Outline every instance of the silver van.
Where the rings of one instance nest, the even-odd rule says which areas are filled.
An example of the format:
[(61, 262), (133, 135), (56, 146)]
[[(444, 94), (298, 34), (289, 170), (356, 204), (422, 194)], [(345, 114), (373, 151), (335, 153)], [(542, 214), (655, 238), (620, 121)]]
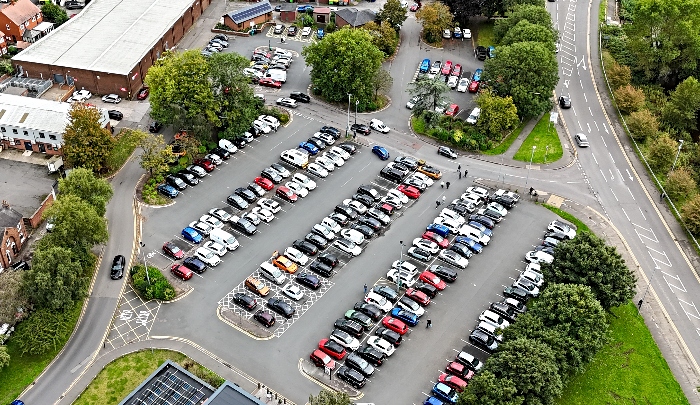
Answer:
[(260, 265), (260, 272), (262, 276), (275, 283), (279, 285), (284, 283), (286, 279), (285, 275), (275, 266), (268, 262), (265, 262)]

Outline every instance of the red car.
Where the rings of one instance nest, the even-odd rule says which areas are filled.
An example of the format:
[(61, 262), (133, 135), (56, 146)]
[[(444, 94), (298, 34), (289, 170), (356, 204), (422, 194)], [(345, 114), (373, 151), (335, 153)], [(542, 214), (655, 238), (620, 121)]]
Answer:
[(397, 190), (404, 194), (410, 198), (414, 199), (418, 199), (420, 196), (420, 191), (416, 188), (415, 187), (402, 184), (397, 187)]
[(254, 182), (265, 190), (268, 191), (274, 188), (274, 184), (269, 180), (265, 178), (261, 177), (255, 177)]
[(446, 109), (445, 114), (446, 116), (450, 116), (453, 117), (457, 115), (459, 111), (459, 106), (456, 104), (452, 104)]
[(477, 81), (473, 81), (469, 84), (468, 91), (471, 93), (477, 93), (479, 88), (479, 83), (481, 83)]
[(188, 268), (183, 265), (175, 263), (171, 267), (171, 272), (175, 277), (180, 278), (183, 280), (188, 280), (192, 278), (193, 274), (193, 272)]
[(406, 290), (405, 295), (420, 305), (425, 307), (429, 304), (431, 300), (430, 299), (426, 294), (421, 291), (417, 290), (413, 288), (410, 288)]
[(430, 231), (426, 231), (422, 236), (423, 239), (426, 239), (435, 242), (439, 247), (443, 249), (448, 247), (449, 243), (449, 240), (443, 237), (442, 236)]
[(167, 255), (175, 259), (182, 259), (184, 256), (184, 252), (177, 246), (174, 243), (170, 242), (165, 242), (162, 248), (162, 249), (165, 253)]
[(401, 335), (403, 335), (408, 331), (408, 327), (405, 323), (398, 319), (387, 316), (383, 318), (382, 323), (383, 326)]
[(416, 11), (420, 8), (419, 4), (415, 3), (414, 4), (410, 6), (410, 11), (413, 12), (418, 12)]
[(446, 76), (450, 75), (452, 68), (453, 65), (451, 61), (447, 60), (445, 63), (442, 67), (441, 74), (445, 76)]
[(201, 158), (203, 159), (199, 159), (195, 160), (194, 164), (198, 166), (203, 168), (206, 172), (212, 172), (216, 167), (213, 163), (213, 162), (208, 159)]
[(264, 78), (259, 80), (258, 84), (262, 86), (275, 88), (279, 89), (282, 87), (282, 83), (271, 78)]
[(438, 381), (447, 385), (454, 389), (458, 392), (462, 392), (467, 386), (467, 382), (456, 376), (445, 373), (442, 373), (439, 377)]
[(455, 64), (454, 68), (452, 70), (451, 75), (459, 77), (460, 76), (462, 72), (462, 68), (461, 64)]
[(312, 352), (310, 356), (310, 360), (318, 367), (322, 367), (327, 368), (331, 370), (335, 369), (336, 362), (332, 360), (330, 356), (321, 350), (317, 349)]
[(337, 343), (329, 339), (320, 339), (318, 346), (320, 350), (337, 360), (342, 360), (346, 354), (346, 350), (341, 346)]
[(442, 292), (446, 287), (446, 283), (430, 271), (423, 271), (418, 278), (422, 281), (433, 286)]
[(145, 100), (149, 95), (149, 88), (147, 87), (143, 87), (145, 88), (140, 89), (138, 93), (137, 94), (137, 100)]
[(463, 380), (468, 380), (474, 377), (474, 371), (468, 368), (464, 364), (454, 361), (448, 364), (445, 369), (446, 372), (454, 375)]
[(285, 186), (279, 186), (276, 192), (277, 196), (278, 196), (283, 199), (292, 203), (296, 202), (298, 199), (298, 197), (292, 190)]

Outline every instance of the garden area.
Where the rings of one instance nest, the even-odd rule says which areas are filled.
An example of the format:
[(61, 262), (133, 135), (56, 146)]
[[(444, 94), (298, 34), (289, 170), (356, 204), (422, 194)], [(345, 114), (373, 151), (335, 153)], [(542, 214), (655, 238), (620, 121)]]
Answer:
[(563, 155), (563, 151), (561, 143), (555, 127), (549, 120), (549, 114), (544, 114), (537, 123), (531, 132), (514, 155), (515, 160), (540, 164), (544, 164), (551, 163), (560, 159)]

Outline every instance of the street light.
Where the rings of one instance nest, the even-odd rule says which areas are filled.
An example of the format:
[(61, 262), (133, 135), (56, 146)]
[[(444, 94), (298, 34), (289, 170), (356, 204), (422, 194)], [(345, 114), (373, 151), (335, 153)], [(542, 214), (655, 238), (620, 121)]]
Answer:
[(403, 250), (404, 246), (405, 246), (403, 241), (400, 241), (400, 247), (401, 245), (400, 254), (400, 260), (402, 261)]
[(349, 136), (350, 125), (349, 122), (350, 104), (352, 94), (348, 93), (348, 107), (347, 118), (346, 137)]
[(526, 180), (526, 184), (528, 184), (530, 171), (531, 169), (532, 163), (534, 156), (534, 152), (536, 148), (536, 145), (533, 145), (532, 150), (530, 164), (528, 167), (528, 172)]
[[(147, 278), (149, 285), (151, 284), (146, 259), (145, 249), (144, 249), (143, 254), (144, 265), (146, 273)], [(140, 248), (146, 248), (145, 247), (146, 245), (141, 241), (139, 241)]]
[(355, 112), (355, 124), (357, 124), (357, 112), (359, 101), (359, 99), (356, 99), (355, 107), (356, 105)]
[(674, 171), (679, 155), (681, 151), (682, 146), (684, 142), (684, 140), (679, 140), (680, 143), (678, 149), (677, 154), (674, 160), (671, 171), (672, 172)]

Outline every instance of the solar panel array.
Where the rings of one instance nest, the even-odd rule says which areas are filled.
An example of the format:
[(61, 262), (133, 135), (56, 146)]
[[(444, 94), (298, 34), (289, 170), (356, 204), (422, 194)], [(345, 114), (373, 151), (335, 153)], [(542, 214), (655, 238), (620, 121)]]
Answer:
[(206, 395), (201, 389), (193, 386), (180, 378), (172, 372), (168, 371), (157, 379), (151, 386), (141, 393), (141, 395), (130, 404), (139, 405), (195, 405), (203, 403)]
[(229, 13), (229, 17), (237, 24), (245, 22), (259, 16), (267, 13), (271, 13), (273, 10), (269, 1), (264, 1), (243, 9), (233, 12)]

